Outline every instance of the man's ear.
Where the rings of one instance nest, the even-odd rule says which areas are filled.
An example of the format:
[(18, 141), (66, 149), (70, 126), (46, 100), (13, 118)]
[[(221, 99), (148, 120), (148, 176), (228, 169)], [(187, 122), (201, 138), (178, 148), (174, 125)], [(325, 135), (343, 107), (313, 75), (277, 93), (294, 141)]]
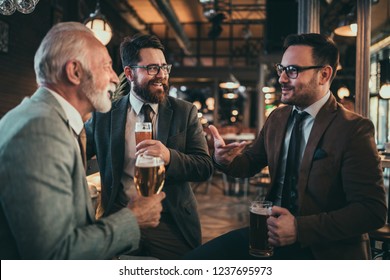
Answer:
[(331, 78), (333, 71), (332, 67), (330, 66), (326, 66), (320, 70), (320, 84), (322, 85), (328, 82)]
[(124, 72), (126, 77), (128, 81), (132, 82), (134, 77), (133, 71), (132, 70), (129, 66), (125, 66), (124, 68)]
[(79, 62), (75, 60), (70, 60), (72, 61), (68, 61), (65, 66), (66, 75), (70, 83), (77, 85), (78, 85), (81, 83), (81, 79), (83, 72), (80, 62)]

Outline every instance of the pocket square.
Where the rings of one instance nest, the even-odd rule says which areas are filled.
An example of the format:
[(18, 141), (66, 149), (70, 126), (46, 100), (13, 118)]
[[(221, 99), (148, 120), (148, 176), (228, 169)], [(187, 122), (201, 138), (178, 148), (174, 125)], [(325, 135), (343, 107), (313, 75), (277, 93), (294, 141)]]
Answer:
[(320, 148), (316, 150), (314, 154), (313, 160), (317, 160), (325, 158), (327, 156), (327, 152), (324, 150)]

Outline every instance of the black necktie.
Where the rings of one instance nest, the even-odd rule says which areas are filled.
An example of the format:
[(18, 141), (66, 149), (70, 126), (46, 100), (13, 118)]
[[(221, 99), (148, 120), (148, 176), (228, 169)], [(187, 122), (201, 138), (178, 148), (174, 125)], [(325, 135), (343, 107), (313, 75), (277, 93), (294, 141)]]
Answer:
[(289, 209), (292, 214), (296, 214), (297, 210), (297, 201), (298, 195), (296, 187), (298, 180), (300, 161), (301, 153), (302, 125), (303, 119), (309, 115), (307, 112), (298, 113), (295, 109), (293, 113), (294, 122), (294, 126), (292, 130), (288, 151), (285, 173), (283, 189), (282, 196), (282, 207)]
[(144, 122), (152, 122), (152, 115), (153, 111), (149, 104), (144, 104), (143, 107), (144, 118)]
[(86, 135), (85, 128), (83, 128), (78, 136), (78, 140), (83, 163), (85, 169), (87, 168), (86, 151)]

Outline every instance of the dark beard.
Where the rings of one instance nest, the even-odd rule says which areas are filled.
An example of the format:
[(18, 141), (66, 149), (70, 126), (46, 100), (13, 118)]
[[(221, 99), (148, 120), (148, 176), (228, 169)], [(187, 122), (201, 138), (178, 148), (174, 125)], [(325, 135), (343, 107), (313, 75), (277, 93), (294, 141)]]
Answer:
[(143, 100), (148, 103), (160, 103), (165, 99), (168, 94), (169, 89), (169, 85), (167, 84), (163, 84), (163, 87), (164, 91), (152, 92), (149, 90), (149, 86), (153, 84), (156, 80), (153, 80), (149, 81), (147, 85), (143, 86), (138, 83), (137, 78), (135, 78), (133, 82), (133, 90), (136, 94), (139, 97)]

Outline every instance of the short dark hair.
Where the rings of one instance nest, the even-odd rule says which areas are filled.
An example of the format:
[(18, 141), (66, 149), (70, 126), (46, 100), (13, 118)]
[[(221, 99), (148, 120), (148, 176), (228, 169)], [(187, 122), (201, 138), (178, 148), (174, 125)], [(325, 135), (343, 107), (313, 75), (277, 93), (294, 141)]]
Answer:
[(141, 49), (146, 48), (154, 48), (162, 50), (164, 53), (165, 49), (158, 37), (154, 35), (138, 33), (133, 36), (124, 38), (124, 39), (120, 46), (120, 53), (123, 67), (131, 65), (136, 65), (140, 60), (139, 53)]
[(306, 34), (292, 34), (286, 37), (283, 46), (285, 51), (289, 47), (295, 45), (303, 45), (312, 47), (313, 59), (316, 65), (329, 65), (333, 68), (333, 73), (330, 81), (331, 83), (336, 75), (338, 64), (339, 66), (339, 51), (336, 45), (333, 40), (329, 37), (320, 34), (314, 33), (308, 33)]

